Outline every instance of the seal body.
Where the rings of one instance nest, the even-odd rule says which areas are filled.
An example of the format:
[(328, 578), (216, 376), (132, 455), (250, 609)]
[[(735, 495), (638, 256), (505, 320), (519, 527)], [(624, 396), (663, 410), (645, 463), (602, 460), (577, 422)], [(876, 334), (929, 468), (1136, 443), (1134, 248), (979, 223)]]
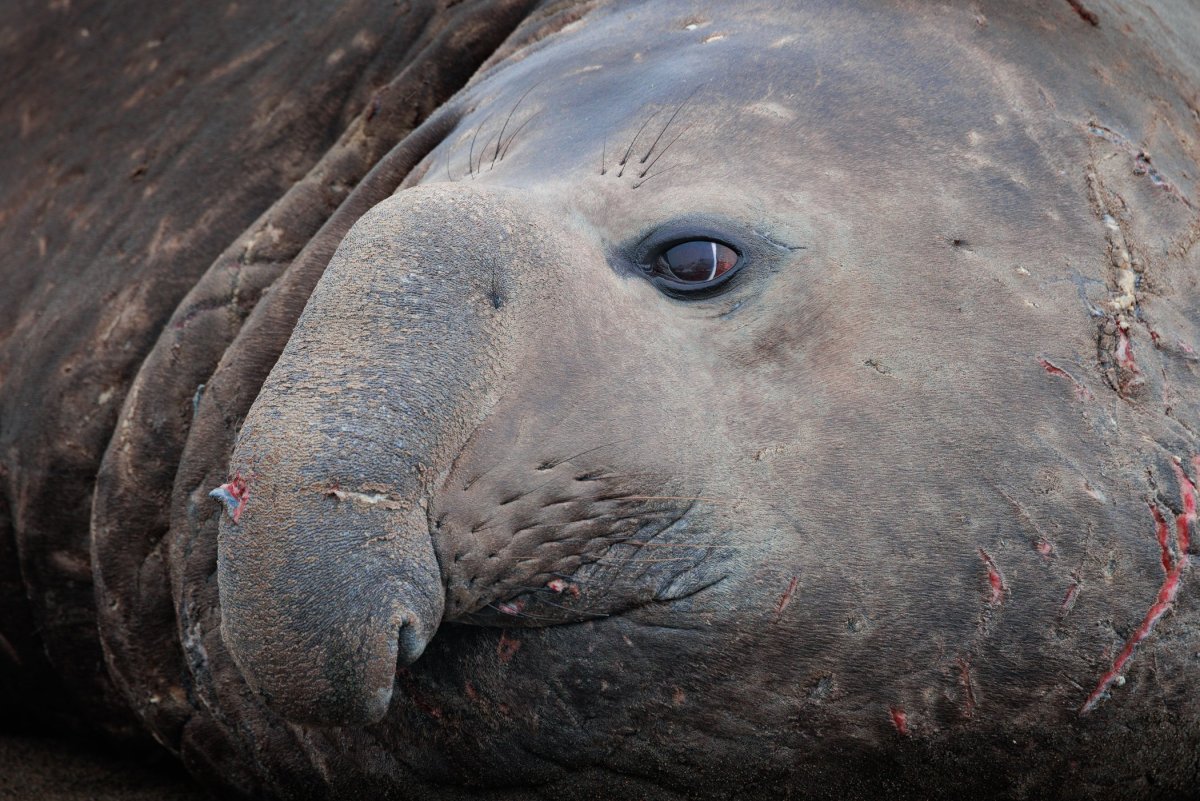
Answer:
[[(168, 328), (134, 382), (103, 464), (92, 509), (93, 555), (109, 666), (140, 718), (157, 733), (192, 729), (193, 764), (237, 765), (243, 789), (294, 796), (550, 797), (570, 792), (609, 797), (1177, 797), (1197, 781), (1197, 618), (1193, 570), (1198, 472), (1197, 275), (1200, 15), (1184, 5), (1151, 12), (1138, 3), (963, 6), (652, 2), (550, 5), (536, 10), (455, 97), (377, 162), (240, 324), (211, 335), (212, 367), (174, 443), (151, 442), (136, 424), (167, 395), (191, 403), (196, 375), (177, 364), (186, 340)], [(169, 579), (170, 627), (137, 625), (129, 553), (150, 451), (170, 468), (170, 522), (157, 547)], [(174, 660), (145, 668), (150, 642)]]

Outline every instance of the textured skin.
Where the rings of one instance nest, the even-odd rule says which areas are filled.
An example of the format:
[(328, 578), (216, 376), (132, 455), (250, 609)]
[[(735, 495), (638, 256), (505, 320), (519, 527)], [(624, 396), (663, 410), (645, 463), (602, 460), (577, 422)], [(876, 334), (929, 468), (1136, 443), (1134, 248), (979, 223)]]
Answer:
[[(296, 797), (426, 797), (1177, 798), (1200, 781), (1200, 615), (1191, 560), (1199, 450), (1200, 14), (1187, 4), (1081, 3), (656, 3), (568, 3), (535, 10), (462, 91), (386, 154), (346, 138), (210, 268), (164, 330), (144, 321), (142, 360), (99, 473), (91, 523), (102, 637), (117, 688), (141, 721), (195, 770), (247, 792)], [(43, 498), (25, 428), (52, 432), (53, 415), (19, 411), (49, 388), (5, 367), (6, 505), (18, 543), (40, 542), (28, 521), (63, 513)], [(638, 269), (656, 245), (681, 238), (714, 237), (735, 245), (747, 263), (725, 292), (690, 302), (661, 293)], [(237, 315), (203, 323), (206, 297), (230, 308), (229, 264), (278, 237), (284, 252)], [(323, 169), (346, 177), (347, 193), (304, 222), (306, 211)], [(247, 491), (236, 521), (207, 496), (214, 486), (240, 479)]]

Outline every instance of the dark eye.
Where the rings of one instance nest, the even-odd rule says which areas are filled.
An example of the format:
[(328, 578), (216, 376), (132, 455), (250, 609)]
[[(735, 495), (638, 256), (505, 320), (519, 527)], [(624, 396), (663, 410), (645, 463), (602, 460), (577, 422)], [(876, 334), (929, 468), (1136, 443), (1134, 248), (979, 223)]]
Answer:
[(657, 259), (658, 272), (672, 284), (684, 288), (694, 288), (713, 285), (733, 270), (739, 259), (738, 253), (728, 246), (716, 241), (699, 239), (677, 244), (664, 251)]

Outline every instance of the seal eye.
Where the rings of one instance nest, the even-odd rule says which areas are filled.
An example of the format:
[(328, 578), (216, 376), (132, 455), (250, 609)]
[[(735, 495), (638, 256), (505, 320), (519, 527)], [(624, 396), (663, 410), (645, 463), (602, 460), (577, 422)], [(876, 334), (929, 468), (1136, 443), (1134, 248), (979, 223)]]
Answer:
[(658, 261), (660, 270), (669, 280), (691, 287), (711, 284), (731, 272), (737, 264), (739, 257), (737, 252), (722, 243), (710, 240), (691, 240), (670, 247), (659, 256)]

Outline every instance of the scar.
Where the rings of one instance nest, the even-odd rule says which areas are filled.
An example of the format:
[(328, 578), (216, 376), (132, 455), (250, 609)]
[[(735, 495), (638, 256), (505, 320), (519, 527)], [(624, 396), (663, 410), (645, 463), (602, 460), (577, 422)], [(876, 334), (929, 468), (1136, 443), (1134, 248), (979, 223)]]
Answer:
[(1078, 595), (1080, 586), (1078, 581), (1073, 579), (1067, 589), (1060, 607), (1060, 615), (1064, 616), (1069, 613), (1074, 606)]
[(990, 606), (997, 606), (1003, 603), (1004, 597), (1008, 590), (1003, 576), (992, 557), (985, 551), (981, 547), (978, 552), (987, 570), (987, 576), (991, 594), (989, 600)]
[(968, 660), (964, 657), (958, 657), (957, 662), (960, 673), (960, 682), (963, 688), (964, 694), (964, 705), (963, 712), (964, 716), (968, 718), (973, 717), (976, 704), (974, 688), (970, 672), (970, 665)]
[(221, 502), (235, 524), (239, 522), (242, 513), (248, 501), (249, 494), (247, 482), (238, 472), (232, 481), (221, 485), (210, 492), (209, 496)]
[(796, 591), (798, 584), (798, 576), (793, 576), (790, 581), (786, 589), (779, 599), (775, 612), (775, 617), (774, 622), (778, 623), (787, 607), (790, 603)]
[[(1169, 523), (1154, 503), (1149, 505), (1155, 525), (1155, 535), (1161, 551), (1161, 561), (1165, 576), (1153, 603), (1134, 632), (1128, 639), (1108, 670), (1100, 678), (1096, 687), (1085, 701), (1079, 712), (1081, 716), (1089, 713), (1106, 697), (1111, 686), (1122, 678), (1124, 669), (1139, 644), (1148, 637), (1159, 620), (1170, 608), (1178, 594), (1183, 572), (1190, 566), (1190, 527), (1197, 519), (1195, 483), (1188, 478), (1181, 464), (1176, 460), (1172, 466), (1178, 480), (1183, 511), (1175, 517), (1174, 538)], [(1194, 457), (1193, 469), (1200, 474), (1200, 457)]]
[(899, 734), (903, 736), (909, 736), (909, 731), (907, 721), (907, 715), (905, 711), (902, 707), (891, 707), (889, 710), (891, 721)]
[(1072, 8), (1079, 17), (1093, 26), (1099, 26), (1099, 19), (1097, 15), (1085, 7), (1080, 0), (1067, 0), (1068, 5)]
[(1092, 396), (1089, 390), (1070, 374), (1065, 370), (1046, 359), (1042, 358), (1038, 361), (1048, 374), (1064, 378), (1071, 382), (1073, 389), (1078, 400), (1083, 401), (1090, 399)]
[(376, 506), (386, 509), (393, 510), (407, 508), (407, 504), (402, 501), (382, 492), (360, 492), (345, 490), (338, 487), (334, 487), (326, 491), (327, 496), (335, 498), (339, 501), (353, 503), (368, 506)]

